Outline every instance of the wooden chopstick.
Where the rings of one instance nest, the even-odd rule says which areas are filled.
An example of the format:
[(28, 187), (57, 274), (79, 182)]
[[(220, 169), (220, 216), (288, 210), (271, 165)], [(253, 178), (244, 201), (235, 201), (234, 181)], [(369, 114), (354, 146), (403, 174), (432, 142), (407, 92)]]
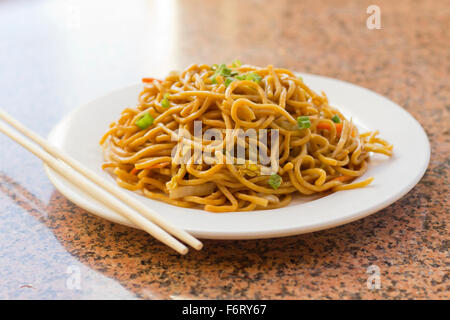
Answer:
[[(202, 243), (187, 232), (178, 228), (166, 221), (159, 215), (126, 193), (117, 186), (105, 180), (94, 172), (66, 154), (61, 150), (51, 145), (44, 139), (24, 126), (5, 112), (0, 109), (0, 119), (2, 119), (24, 135), (39, 145), (42, 149), (37, 147), (26, 139), (15, 132), (0, 122), (0, 131), (4, 133), (12, 139), (20, 144), (44, 161), (50, 167), (69, 180), (76, 183), (79, 187), (83, 188), (100, 201), (152, 235), (159, 240), (168, 245), (183, 255), (188, 251), (186, 247), (167, 233), (169, 232), (180, 239), (198, 250), (202, 249)], [(86, 178), (92, 181), (90, 183), (77, 174), (81, 174)], [(66, 164), (66, 165), (55, 159), (56, 157)], [(125, 203), (135, 210), (131, 210)], [(163, 227), (166, 231), (162, 230)]]
[(161, 216), (146, 206), (129, 195), (116, 185), (107, 181), (96, 173), (83, 165), (68, 155), (60, 149), (53, 146), (44, 139), (24, 126), (11, 116), (2, 110), (0, 110), (0, 119), (2, 119), (27, 137), (34, 141), (50, 154), (66, 163), (74, 169), (95, 183), (108, 191), (137, 211), (170, 233), (199, 251), (203, 246), (201, 242), (185, 231), (164, 220)]

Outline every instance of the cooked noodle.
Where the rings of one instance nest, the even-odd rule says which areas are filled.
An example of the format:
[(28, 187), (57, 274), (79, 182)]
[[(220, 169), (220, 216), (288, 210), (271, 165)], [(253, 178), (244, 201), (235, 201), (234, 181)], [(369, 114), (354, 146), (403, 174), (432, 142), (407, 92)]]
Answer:
[[(326, 95), (316, 93), (291, 71), (272, 67), (261, 68), (236, 63), (226, 66), (192, 65), (180, 73), (172, 72), (164, 81), (146, 77), (137, 108), (126, 108), (118, 121), (113, 123), (101, 141), (104, 151), (105, 161), (103, 168), (111, 171), (120, 187), (142, 192), (145, 196), (183, 207), (201, 207), (205, 210), (215, 212), (240, 211), (278, 208), (288, 205), (294, 194), (308, 195), (363, 187), (373, 182), (371, 177), (359, 182), (351, 182), (365, 173), (371, 152), (392, 155), (393, 146), (378, 137), (378, 131), (361, 134), (351, 120), (346, 119), (337, 109), (329, 105)], [(261, 163), (247, 160), (232, 164), (224, 160), (228, 155), (235, 160), (229, 149), (239, 144), (244, 147), (247, 157), (252, 137), (226, 136), (226, 129), (258, 129), (278, 130), (279, 138), (277, 143), (254, 143), (269, 153), (276, 148), (279, 154), (277, 171), (265, 175)], [(209, 129), (218, 129), (226, 138), (222, 141), (199, 139), (194, 136), (194, 121), (201, 121), (203, 133)], [(193, 152), (185, 163), (177, 163), (173, 151), (181, 140), (183, 148), (181, 156), (187, 151)], [(200, 153), (201, 162), (195, 150), (207, 151), (216, 159), (208, 162), (206, 153)], [(187, 136), (177, 135), (176, 129), (183, 129), (191, 134)]]

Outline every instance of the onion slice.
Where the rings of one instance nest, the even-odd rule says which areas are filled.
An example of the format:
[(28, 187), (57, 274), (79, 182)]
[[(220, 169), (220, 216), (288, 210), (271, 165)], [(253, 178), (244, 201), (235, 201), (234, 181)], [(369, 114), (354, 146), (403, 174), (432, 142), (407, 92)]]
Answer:
[(176, 187), (176, 188), (169, 191), (169, 197), (172, 199), (176, 199), (188, 196), (202, 196), (207, 195), (213, 193), (216, 184), (210, 183), (200, 185), (196, 186), (182, 186)]

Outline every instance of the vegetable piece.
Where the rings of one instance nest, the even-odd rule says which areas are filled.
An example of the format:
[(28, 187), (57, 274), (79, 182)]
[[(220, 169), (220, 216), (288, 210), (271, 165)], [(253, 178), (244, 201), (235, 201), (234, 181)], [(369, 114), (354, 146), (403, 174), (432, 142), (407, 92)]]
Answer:
[(322, 130), (331, 130), (331, 128), (329, 124), (330, 123), (326, 123), (320, 122), (322, 123), (318, 123), (316, 127), (317, 129)]
[(165, 95), (164, 93), (164, 97), (161, 101), (161, 103), (162, 107), (167, 108), (171, 107), (170, 106), (169, 98), (169, 94), (167, 92)]
[[(331, 130), (330, 124), (322, 122), (317, 125), (317, 129), (326, 130)], [(343, 127), (343, 123), (337, 123), (335, 125), (338, 136), (341, 132)]]
[[(213, 84), (217, 84), (217, 80), (216, 77), (219, 76), (228, 77), (237, 75), (237, 73), (232, 71), (231, 69), (227, 68), (225, 64), (222, 64), (218, 66), (214, 64), (212, 68), (212, 69), (216, 71), (214, 73), (210, 78), (210, 79)], [(214, 65), (215, 67), (216, 66), (215, 69), (213, 69)]]
[(252, 81), (258, 83), (261, 81), (262, 77), (259, 75), (255, 73), (247, 73), (249, 74), (244, 74), (237, 76), (236, 75), (236, 79), (241, 80), (245, 80)]
[(339, 135), (341, 134), (343, 127), (343, 123), (336, 123), (335, 125), (338, 136)]
[(335, 123), (341, 123), (341, 120), (339, 116), (338, 115), (334, 115), (331, 120)]
[(155, 80), (159, 82), (163, 82), (163, 80), (153, 78), (149, 77), (145, 77), (147, 78), (142, 78), (142, 82), (147, 83), (151, 83)]
[(255, 73), (251, 73), (247, 75), (246, 79), (254, 82), (258, 83), (261, 81), (262, 77), (259, 75)]
[(169, 197), (172, 199), (176, 199), (188, 196), (202, 196), (212, 194), (215, 189), (215, 184), (211, 183), (206, 183), (206, 184), (191, 186), (179, 186), (173, 189), (169, 190)]
[(232, 67), (237, 68), (235, 67), (240, 67), (242, 64), (240, 60), (237, 59), (233, 61), (232, 66)]
[(257, 193), (257, 196), (267, 199), (269, 202), (270, 203), (279, 203), (280, 201), (278, 197), (272, 194), (269, 194)]
[(298, 126), (299, 129), (303, 129), (310, 128), (311, 124), (310, 120), (308, 116), (301, 116), (297, 118), (297, 122)]
[(142, 130), (146, 129), (153, 124), (154, 120), (154, 118), (147, 112), (140, 117), (140, 118), (136, 120), (135, 124)]
[(228, 87), (231, 83), (231, 82), (235, 81), (235, 79), (231, 77), (227, 77), (225, 81), (225, 86)]
[[(322, 130), (331, 130), (329, 123), (319, 123), (316, 128)], [(343, 125), (343, 123), (337, 123), (335, 124), (337, 136), (340, 136), (342, 131)], [(353, 137), (356, 137), (356, 131), (354, 128), (351, 133), (352, 138)]]
[(158, 163), (149, 167), (146, 168), (149, 169), (154, 169), (163, 168), (167, 166), (168, 164), (169, 166), (169, 162), (161, 162), (159, 163)]
[(282, 177), (277, 174), (272, 174), (268, 181), (268, 184), (274, 189), (278, 189), (282, 182)]

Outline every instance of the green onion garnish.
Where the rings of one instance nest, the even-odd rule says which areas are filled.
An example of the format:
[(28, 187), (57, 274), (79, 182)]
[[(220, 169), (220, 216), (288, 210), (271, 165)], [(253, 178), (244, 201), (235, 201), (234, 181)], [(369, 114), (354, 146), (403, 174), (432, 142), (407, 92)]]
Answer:
[(135, 124), (142, 130), (146, 129), (153, 124), (154, 120), (154, 118), (147, 112), (141, 116), (141, 117), (136, 120)]
[(255, 73), (251, 73), (246, 76), (246, 79), (254, 82), (259, 83), (262, 78), (262, 77)]
[(282, 177), (277, 174), (272, 174), (268, 181), (268, 184), (274, 189), (278, 189), (282, 182)]
[(240, 67), (242, 64), (240, 60), (237, 59), (233, 61), (232, 66), (232, 67), (237, 68), (235, 67)]
[(225, 81), (225, 86), (228, 87), (235, 79), (231, 77), (227, 77)]
[(232, 71), (231, 69), (227, 68), (225, 64), (220, 64), (222, 65), (216, 67), (215, 70), (214, 74), (210, 77), (210, 79), (213, 84), (217, 84), (217, 82), (216, 77), (220, 75), (221, 76), (228, 77), (232, 76), (237, 75), (237, 73)]
[(170, 103), (168, 97), (169, 99), (169, 95), (167, 92), (165, 95), (164, 93), (164, 97), (161, 101), (161, 103), (162, 107), (167, 108), (171, 107), (170, 106)]
[(338, 115), (334, 115), (331, 120), (335, 123), (340, 123), (341, 121), (340, 117)]
[(301, 116), (297, 118), (297, 122), (299, 129), (303, 129), (310, 128), (311, 124), (310, 120), (308, 116)]
[(250, 74), (245, 74), (237, 76), (236, 75), (236, 79), (241, 80), (245, 80), (252, 81), (258, 83), (261, 81), (262, 77), (259, 75), (255, 73), (248, 73)]

